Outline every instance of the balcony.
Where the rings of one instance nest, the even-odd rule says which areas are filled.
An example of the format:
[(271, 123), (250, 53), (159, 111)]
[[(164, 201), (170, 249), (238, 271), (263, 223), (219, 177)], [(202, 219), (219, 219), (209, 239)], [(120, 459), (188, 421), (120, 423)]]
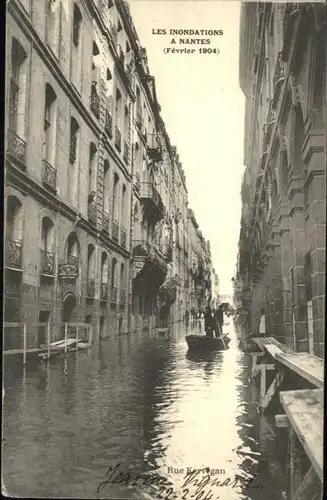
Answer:
[(121, 230), (121, 246), (125, 248), (126, 248), (127, 238), (127, 234), (125, 229), (123, 227)]
[(109, 111), (107, 110), (106, 109), (105, 120), (105, 127), (104, 125), (105, 131), (109, 137), (111, 139), (113, 135), (112, 132), (112, 117)]
[(126, 305), (126, 290), (120, 290), (119, 299), (119, 303), (120, 309), (125, 309)]
[(115, 220), (114, 220), (112, 224), (112, 239), (117, 242), (119, 241), (119, 222)]
[(109, 234), (110, 230), (110, 221), (109, 214), (107, 212), (103, 212), (102, 223), (102, 230), (108, 234)]
[(26, 165), (26, 142), (17, 135), (14, 131), (10, 130), (8, 130), (8, 152), (25, 165)]
[(150, 160), (154, 162), (155, 163), (161, 162), (163, 159), (162, 149), (160, 144), (158, 140), (157, 134), (149, 134), (148, 139), (147, 150), (147, 154)]
[(121, 151), (121, 133), (117, 126), (115, 126), (115, 141), (114, 143), (116, 148), (120, 153)]
[(140, 197), (147, 205), (146, 213), (148, 218), (153, 219), (157, 221), (161, 220), (164, 216), (164, 207), (159, 193), (152, 183), (148, 182), (141, 182), (140, 189)]
[(52, 189), (56, 191), (56, 173), (57, 175), (56, 169), (49, 164), (46, 160), (43, 160), (42, 169), (42, 174), (41, 179), (42, 177), (42, 182)]
[(126, 141), (124, 141), (124, 148), (123, 159), (126, 164), (128, 164), (128, 156), (129, 158), (128, 149), (128, 145)]
[(8, 240), (6, 243), (6, 267), (11, 268), (9, 269), (21, 270), (22, 268), (22, 243), (23, 242), (19, 241)]
[(282, 58), (282, 54), (281, 51), (278, 55), (276, 65), (273, 81), (274, 87), (274, 95), (273, 104), (275, 108), (280, 94), (281, 88), (282, 85), (285, 79), (285, 64)]
[(54, 261), (54, 254), (50, 252), (42, 250), (41, 251), (41, 272), (43, 275), (50, 276), (54, 276), (55, 272)]
[(95, 226), (97, 222), (97, 207), (95, 202), (93, 201), (88, 203), (88, 218)]
[(158, 248), (154, 245), (145, 240), (133, 240), (133, 255), (134, 261), (147, 261), (152, 264), (158, 268), (166, 274), (167, 272), (167, 264), (162, 254)]
[(76, 161), (77, 153), (77, 136), (75, 135), (74, 134), (71, 138), (69, 148), (69, 160), (71, 164), (75, 164), (73, 163)]
[(92, 84), (91, 91), (90, 102), (90, 106), (91, 110), (98, 120), (100, 116), (100, 97), (96, 89), (96, 82), (93, 82)]
[(118, 62), (119, 60), (119, 62), (123, 69), (124, 67), (125, 59), (125, 55), (120, 44), (117, 44), (116, 49), (117, 47)]
[(134, 176), (134, 186), (137, 191), (140, 191), (140, 176), (138, 172), (136, 172)]
[(77, 257), (72, 255), (69, 255), (67, 259), (67, 263), (61, 264), (59, 265), (58, 272), (58, 278), (64, 281), (74, 281), (77, 279), (79, 270), (79, 262)]
[(142, 128), (142, 116), (140, 111), (138, 111), (136, 115), (136, 124), (140, 131)]
[(100, 290), (100, 300), (105, 301), (107, 301), (109, 296), (109, 290), (108, 283), (101, 283)]
[(94, 299), (95, 295), (95, 280), (93, 279), (88, 279), (87, 282), (87, 298), (89, 298)]
[(117, 289), (116, 287), (112, 287), (111, 292), (111, 299), (110, 299), (112, 304), (117, 304)]

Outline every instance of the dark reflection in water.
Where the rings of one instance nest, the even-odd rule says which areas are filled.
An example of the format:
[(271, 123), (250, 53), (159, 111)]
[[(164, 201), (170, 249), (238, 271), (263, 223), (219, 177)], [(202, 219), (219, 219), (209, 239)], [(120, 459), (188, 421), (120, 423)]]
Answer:
[[(220, 471), (215, 477), (222, 482), (229, 477), (234, 480), (236, 477), (254, 481), (239, 487), (211, 487), (212, 499), (282, 499), (283, 474), (277, 458), (275, 432), (272, 418), (258, 416), (256, 411), (257, 389), (248, 381), (250, 358), (238, 350), (236, 337), (230, 324), (231, 343), (228, 351), (203, 355), (195, 355), (188, 352), (181, 326), (174, 325), (169, 339), (157, 338), (151, 333), (144, 333), (104, 341), (89, 352), (73, 353), (66, 359), (53, 359), (49, 365), (29, 366), (24, 373), (16, 363), (4, 367), (5, 392), (3, 414), (3, 477), (6, 488), (11, 495), (39, 498), (109, 498), (148, 499), (157, 498), (157, 489), (144, 485), (136, 486), (116, 484), (108, 484), (97, 494), (98, 485), (105, 480), (108, 467), (121, 462), (120, 470), (159, 476), (171, 484), (174, 490), (169, 500), (181, 499), (185, 473), (172, 473), (169, 467), (179, 469), (208, 467)], [(185, 498), (197, 498), (194, 486), (190, 485)], [(197, 497), (204, 499), (209, 488), (205, 486), (203, 495)]]

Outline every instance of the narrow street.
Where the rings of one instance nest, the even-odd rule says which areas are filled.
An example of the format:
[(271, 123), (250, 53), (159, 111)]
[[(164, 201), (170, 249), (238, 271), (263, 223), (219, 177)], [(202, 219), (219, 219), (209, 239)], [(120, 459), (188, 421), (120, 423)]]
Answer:
[[(229, 500), (282, 498), (283, 476), (277, 455), (274, 425), (267, 415), (259, 416), (256, 410), (257, 388), (249, 382), (250, 358), (238, 349), (237, 335), (231, 321), (224, 328), (232, 338), (229, 350), (204, 357), (189, 356), (184, 336), (186, 330), (179, 324), (173, 325), (169, 339), (157, 338), (150, 332), (110, 339), (92, 347), (89, 352), (72, 353), (66, 358), (56, 358), (47, 364), (36, 366), (29, 365), (25, 370), (18, 364), (5, 366), (4, 430), (4, 450), (3, 479), (10, 496), (68, 498), (129, 498), (150, 499), (159, 498), (159, 489), (145, 485), (100, 484), (105, 481), (108, 468), (120, 464), (119, 471), (164, 478), (173, 489), (171, 495), (167, 487), (160, 498), (224, 498)], [(230, 478), (225, 486), (216, 485), (199, 490), (191, 483), (185, 487), (185, 472), (188, 466), (193, 469), (210, 467), (212, 478), (222, 482)], [(235, 478), (239, 478), (237, 485), (231, 486)]]

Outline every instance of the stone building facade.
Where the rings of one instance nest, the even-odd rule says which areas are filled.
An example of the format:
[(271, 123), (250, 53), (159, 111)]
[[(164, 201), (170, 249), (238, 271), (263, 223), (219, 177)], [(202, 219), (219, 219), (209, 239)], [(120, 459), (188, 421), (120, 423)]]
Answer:
[[(94, 339), (120, 334), (172, 320), (172, 303), (188, 302), (187, 272), (188, 240), (187, 193), (184, 174), (175, 148), (171, 146), (160, 112), (155, 90), (155, 82), (149, 71), (145, 49), (141, 47), (126, 3), (121, 1), (47, 0), (12, 0), (7, 6), (6, 87), (5, 255), (5, 323), (26, 324), (28, 348), (46, 343), (45, 325), (50, 324), (52, 341), (62, 337), (63, 323), (91, 325)], [(22, 348), (21, 327), (5, 328), (5, 349)], [(181, 310), (176, 306), (175, 316)]]
[(325, 295), (326, 177), (326, 16), (325, 5), (315, 3), (245, 3), (242, 7), (240, 42), (240, 85), (246, 98), (244, 162), (245, 166), (242, 188), (242, 213), (236, 281), (237, 299), (247, 312), (246, 319), (249, 332), (258, 333), (260, 317), (265, 316), (266, 331), (299, 351), (307, 351), (322, 357), (324, 345)]

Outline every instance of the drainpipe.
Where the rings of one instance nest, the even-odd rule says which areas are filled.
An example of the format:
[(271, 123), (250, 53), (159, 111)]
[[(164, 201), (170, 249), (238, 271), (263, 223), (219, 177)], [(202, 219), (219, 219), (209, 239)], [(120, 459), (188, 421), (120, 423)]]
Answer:
[[(132, 101), (131, 108), (131, 145), (130, 149), (131, 153), (131, 162), (130, 160), (132, 180), (131, 183), (130, 208), (130, 237), (129, 239), (130, 243), (129, 247), (131, 252), (132, 248), (133, 226), (133, 192), (134, 170), (134, 126), (133, 128), (134, 122), (134, 104)], [(128, 274), (129, 292), (128, 296), (127, 315), (128, 313), (127, 324), (127, 331), (130, 332), (131, 324), (131, 316), (132, 294), (132, 259), (131, 255), (129, 259)]]

